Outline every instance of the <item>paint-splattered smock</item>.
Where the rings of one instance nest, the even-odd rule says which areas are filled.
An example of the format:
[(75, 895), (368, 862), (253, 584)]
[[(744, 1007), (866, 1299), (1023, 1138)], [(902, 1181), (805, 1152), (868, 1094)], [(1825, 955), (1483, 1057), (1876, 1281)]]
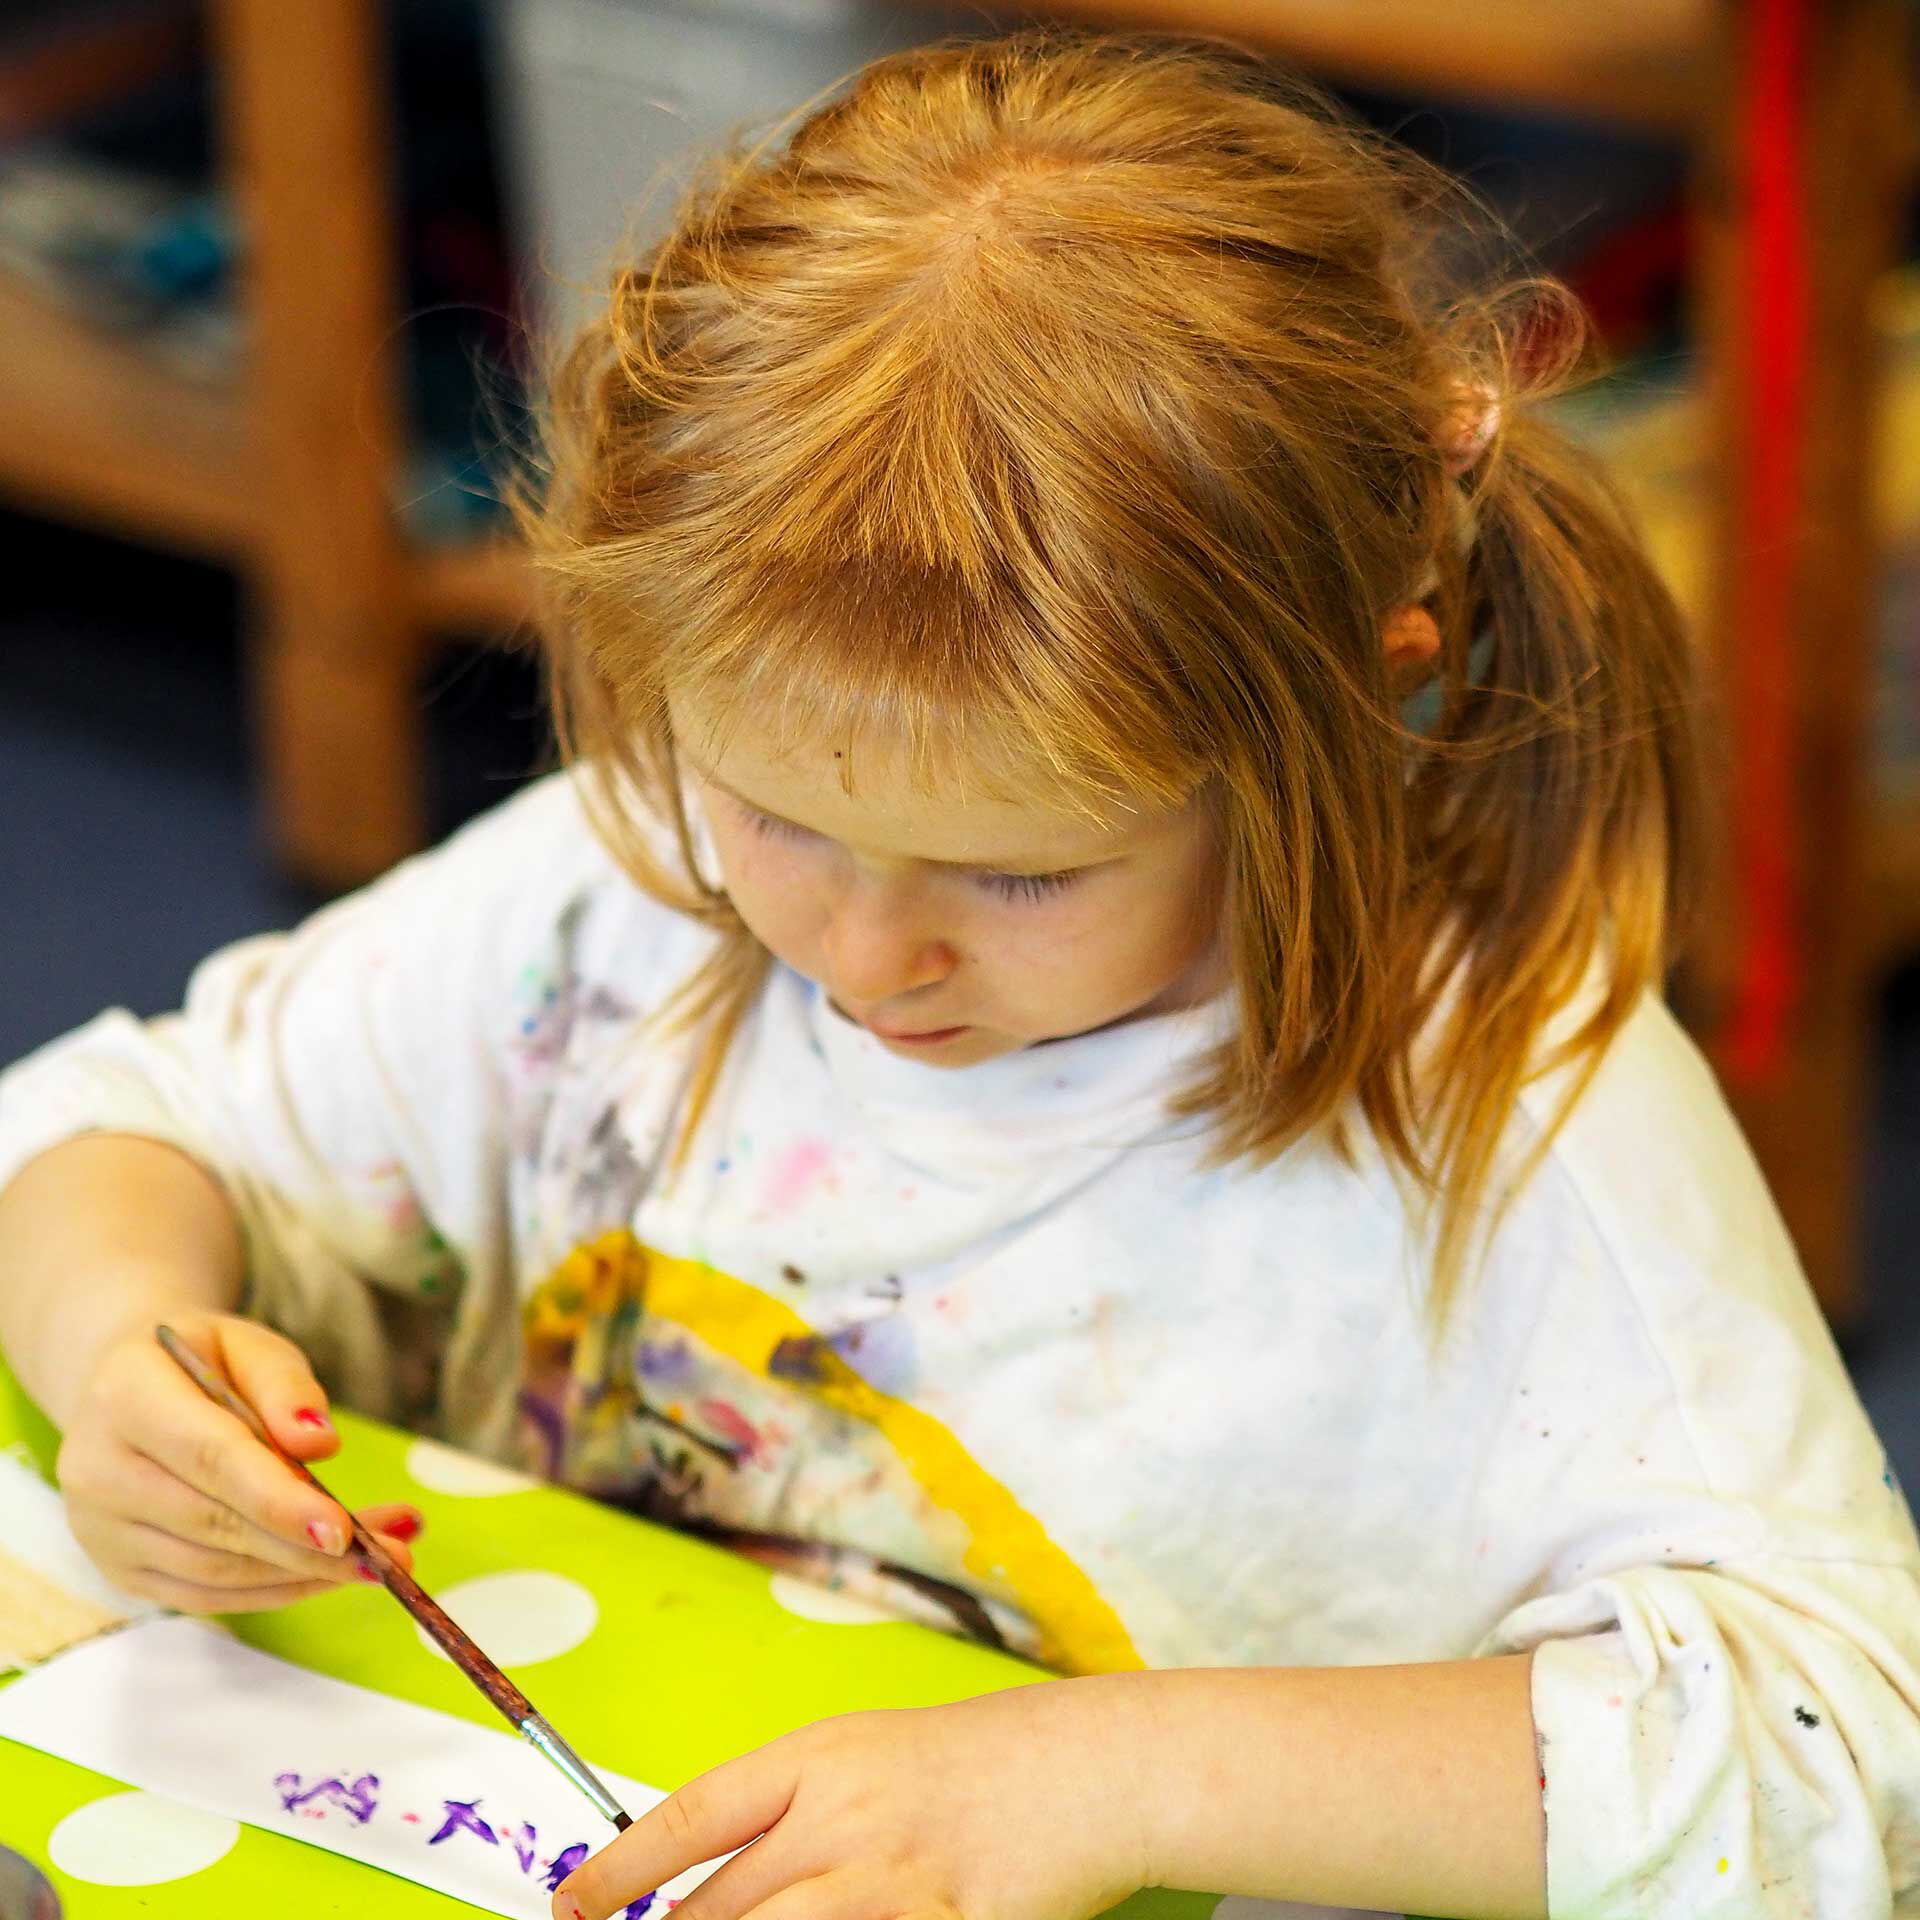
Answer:
[[(1218, 1008), (1136, 1023), (951, 1072), (892, 1055), (793, 974), (775, 971), (682, 1173), (663, 1174), (688, 1052), (644, 1023), (701, 956), (707, 935), (636, 891), (591, 837), (569, 785), (550, 779), (291, 935), (242, 942), (202, 966), (181, 1014), (146, 1024), (109, 1012), (0, 1080), (0, 1179), (61, 1136), (106, 1127), (176, 1142), (219, 1176), (245, 1223), (250, 1310), (288, 1332), (351, 1403), (682, 1521), (813, 1545), (813, 1565), (897, 1568), (898, 1589), (1071, 1671), (1147, 1665), (1405, 1662), (1532, 1647), (1555, 1915), (1842, 1919), (1920, 1911), (1920, 1556), (1910, 1520), (1750, 1160), (1697, 1053), (1651, 1000), (1632, 1019), (1505, 1227), (1442, 1357), (1425, 1345), (1412, 1228), (1384, 1165), (1306, 1144), (1264, 1169), (1206, 1167), (1203, 1138), (1165, 1114), (1166, 1089), (1217, 1034)], [(1517, 1152), (1554, 1095), (1544, 1084), (1514, 1126)]]

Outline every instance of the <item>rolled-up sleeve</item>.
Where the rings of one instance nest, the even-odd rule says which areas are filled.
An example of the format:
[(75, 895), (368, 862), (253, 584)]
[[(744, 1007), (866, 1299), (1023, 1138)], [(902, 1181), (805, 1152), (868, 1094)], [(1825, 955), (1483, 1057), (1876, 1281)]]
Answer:
[(1548, 1908), (1557, 1920), (1637, 1920), (1669, 1914), (1693, 1920), (1867, 1920), (1920, 1911), (1920, 1575), (1913, 1566), (1788, 1561), (1737, 1567), (1632, 1569), (1526, 1603), (1501, 1623), (1486, 1651), (1533, 1650), (1532, 1695), (1547, 1818)]

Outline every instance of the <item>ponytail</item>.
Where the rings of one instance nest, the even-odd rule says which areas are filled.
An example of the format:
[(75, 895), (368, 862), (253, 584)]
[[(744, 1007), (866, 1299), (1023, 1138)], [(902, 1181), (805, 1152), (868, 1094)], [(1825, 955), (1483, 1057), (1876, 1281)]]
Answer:
[[(1540, 1157), (1642, 993), (1659, 984), (1685, 932), (1674, 903), (1691, 899), (1699, 851), (1696, 726), (1690, 648), (1678, 610), (1636, 535), (1624, 500), (1596, 460), (1524, 406), (1505, 405), (1497, 436), (1465, 481), (1475, 534), (1459, 583), (1466, 618), (1457, 622), (1440, 721), (1408, 790), (1416, 935), (1406, 949), (1417, 1026), (1434, 1019), (1436, 1043), (1423, 1075), (1428, 1166), (1442, 1194), (1432, 1309), (1438, 1324), (1469, 1252)], [(1496, 1148), (1524, 1084), (1570, 1062), (1579, 1069), (1552, 1121), (1490, 1207)], [(1541, 1036), (1578, 996), (1584, 1013), (1545, 1050)], [(1604, 981), (1589, 1007), (1583, 988), (1597, 959)]]

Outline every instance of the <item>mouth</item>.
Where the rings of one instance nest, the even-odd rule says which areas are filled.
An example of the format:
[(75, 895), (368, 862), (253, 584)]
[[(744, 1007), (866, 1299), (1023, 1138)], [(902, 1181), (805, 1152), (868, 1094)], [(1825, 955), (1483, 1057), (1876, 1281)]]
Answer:
[(895, 1031), (865, 1022), (872, 1033), (891, 1044), (922, 1047), (935, 1046), (959, 1037), (971, 1029), (964, 1025), (917, 1031)]

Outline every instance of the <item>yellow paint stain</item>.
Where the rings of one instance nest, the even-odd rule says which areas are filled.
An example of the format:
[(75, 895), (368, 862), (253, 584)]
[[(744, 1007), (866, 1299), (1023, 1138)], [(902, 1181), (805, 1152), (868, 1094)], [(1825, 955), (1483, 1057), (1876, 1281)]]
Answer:
[(1144, 1664), (1121, 1621), (1085, 1574), (1002, 1484), (980, 1467), (947, 1429), (918, 1408), (874, 1388), (817, 1337), (815, 1330), (783, 1303), (706, 1264), (658, 1254), (621, 1229), (578, 1249), (562, 1267), (625, 1277), (627, 1292), (643, 1270), (640, 1286), (647, 1312), (676, 1323), (759, 1377), (769, 1377), (769, 1361), (784, 1340), (807, 1341), (811, 1377), (800, 1386), (813, 1399), (876, 1428), (927, 1496), (962, 1521), (971, 1537), (963, 1562), (982, 1581), (1003, 1582), (1043, 1634), (1053, 1663), (1080, 1673), (1142, 1668)]
[(1727, 1872), (1729, 1864), (1725, 1857), (1721, 1857), (1717, 1863), (1717, 1872), (1723, 1874)]

